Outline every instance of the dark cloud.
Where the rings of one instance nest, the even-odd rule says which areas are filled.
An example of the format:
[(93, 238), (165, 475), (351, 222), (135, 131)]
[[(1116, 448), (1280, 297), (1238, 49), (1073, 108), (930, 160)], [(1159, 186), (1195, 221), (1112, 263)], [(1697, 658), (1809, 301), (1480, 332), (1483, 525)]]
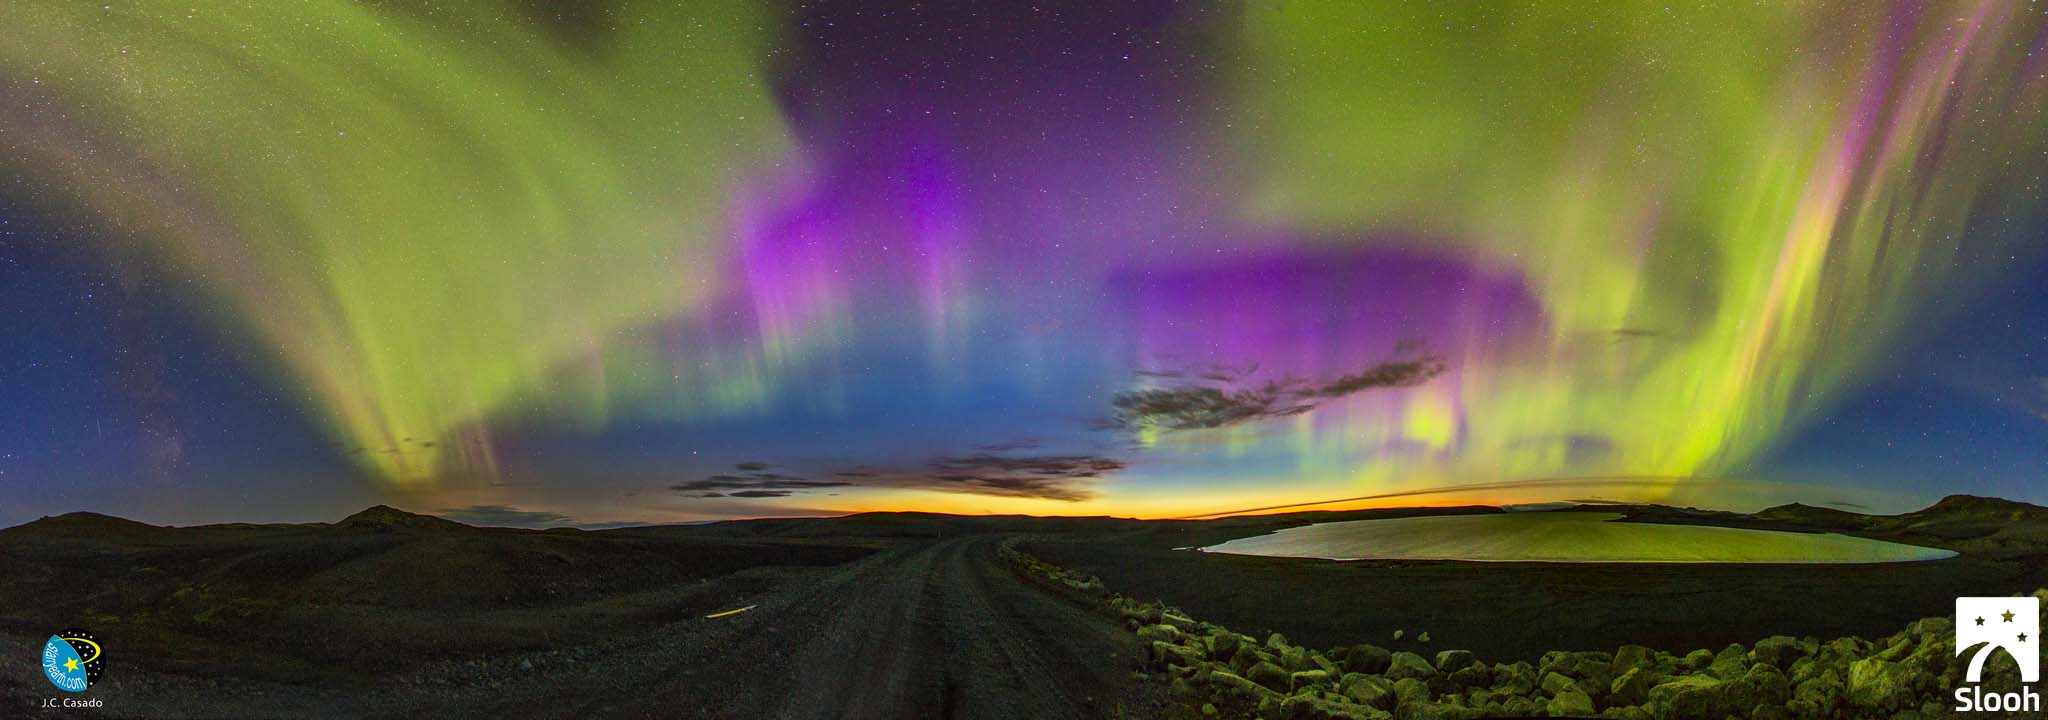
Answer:
[[(1213, 381), (1219, 385), (1185, 385), (1137, 389), (1120, 393), (1112, 399), (1113, 414), (1104, 424), (1106, 429), (1130, 431), (1143, 429), (1182, 430), (1219, 428), (1256, 420), (1291, 416), (1310, 411), (1320, 403), (1370, 389), (1419, 385), (1446, 371), (1447, 365), (1434, 355), (1423, 355), (1379, 363), (1362, 371), (1317, 384), (1294, 378), (1273, 380), (1251, 387), (1231, 387), (1257, 371), (1257, 365), (1238, 368), (1209, 368), (1195, 373), (1200, 378)], [(1405, 344), (1401, 347), (1402, 354), (1415, 354), (1416, 350)]]
[[(792, 492), (822, 488), (849, 486), (850, 482), (831, 480), (814, 480), (785, 474), (765, 472), (756, 472), (744, 474), (725, 474), (715, 475), (699, 480), (671, 485), (670, 490), (687, 496), (704, 498), (723, 497), (784, 497)], [(767, 465), (758, 463), (743, 463), (743, 465)], [(765, 492), (770, 492), (778, 494), (760, 494)]]
[(1093, 455), (1052, 455), (1020, 456), (979, 453), (974, 455), (937, 457), (928, 462), (926, 472), (893, 474), (887, 477), (888, 484), (899, 487), (913, 487), (943, 491), (1006, 497), (1019, 497), (1069, 501), (1084, 500), (1094, 495), (1085, 483), (1106, 473), (1123, 469), (1128, 463), (1118, 459)]
[(1017, 440), (1005, 442), (990, 443), (973, 446), (976, 451), (997, 453), (1004, 452), (1012, 452), (1020, 450), (1033, 449), (1040, 447), (1041, 443), (1035, 440)]
[(701, 480), (671, 485), (670, 490), (694, 498), (781, 498), (830, 488), (859, 487), (918, 489), (978, 495), (1076, 501), (1092, 497), (1089, 481), (1127, 466), (1119, 459), (1087, 454), (1021, 455), (997, 453), (988, 448), (1022, 449), (1037, 446), (1034, 441), (978, 445), (974, 454), (933, 457), (921, 465), (893, 468), (862, 466), (829, 473), (844, 480), (812, 480), (791, 475), (764, 472), (716, 475)]
[(776, 466), (763, 462), (748, 461), (739, 463), (734, 466), (735, 470), (750, 472), (755, 472), (767, 470)]

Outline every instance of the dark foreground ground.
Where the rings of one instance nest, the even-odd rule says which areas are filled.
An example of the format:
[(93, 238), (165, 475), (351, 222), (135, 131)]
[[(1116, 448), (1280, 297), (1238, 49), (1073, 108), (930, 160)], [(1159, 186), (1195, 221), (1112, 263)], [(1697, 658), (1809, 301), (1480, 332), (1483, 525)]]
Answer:
[[(35, 665), (43, 639), (60, 628), (87, 627), (107, 645), (107, 675), (84, 696), (102, 701), (95, 717), (419, 717), (1000, 718), (1183, 717), (1194, 710), (1133, 671), (1144, 663), (1139, 640), (1085, 598), (1030, 581), (997, 557), (997, 546), (1013, 538), (1032, 554), (1102, 578), (1117, 593), (1163, 602), (1247, 634), (1277, 630), (1316, 648), (1369, 641), (1398, 650), (1467, 649), (1501, 661), (1550, 651), (1640, 643), (1676, 652), (1775, 635), (1883, 635), (1918, 617), (1949, 615), (1955, 595), (2002, 595), (2048, 585), (2048, 510), (1994, 500), (1951, 499), (1918, 514), (1881, 518), (1794, 507), (1741, 516), (1629, 507), (1630, 519), (1835, 531), (1958, 549), (1963, 557), (1936, 562), (1856, 566), (1688, 566), (1334, 562), (1224, 556), (1173, 550), (1309, 522), (1406, 514), (1498, 511), (1484, 508), (1317, 513), (1193, 522), (872, 514), (825, 520), (772, 520), (593, 532), (480, 529), (378, 507), (336, 524), (162, 528), (80, 513), (0, 531), (0, 718), (29, 712), (55, 693)], [(752, 610), (715, 619), (704, 615), (745, 606)]]

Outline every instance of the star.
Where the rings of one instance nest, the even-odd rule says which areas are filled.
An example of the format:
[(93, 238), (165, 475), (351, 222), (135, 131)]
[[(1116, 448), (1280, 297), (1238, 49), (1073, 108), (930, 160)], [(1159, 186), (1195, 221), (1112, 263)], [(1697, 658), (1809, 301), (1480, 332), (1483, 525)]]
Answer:
[(2017, 637), (2019, 642), (2024, 643), (2027, 638), (2027, 633), (2019, 633)]
[(2013, 622), (2014, 613), (2010, 611), (2007, 611), (2002, 614), (2003, 621), (2008, 623)]
[(78, 670), (78, 662), (75, 658), (66, 660), (64, 666), (68, 672)]
[(1982, 626), (1985, 622), (1985, 618), (1979, 617), (1975, 619), (1976, 625)]

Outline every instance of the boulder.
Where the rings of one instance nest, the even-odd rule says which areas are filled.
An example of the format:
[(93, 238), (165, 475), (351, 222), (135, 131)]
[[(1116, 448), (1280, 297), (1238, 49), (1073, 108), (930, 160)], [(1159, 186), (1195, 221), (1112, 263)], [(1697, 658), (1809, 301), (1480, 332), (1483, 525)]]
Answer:
[(1711, 651), (1700, 649), (1688, 653), (1681, 662), (1682, 667), (1691, 670), (1702, 670), (1710, 666), (1715, 656)]
[(1431, 642), (1430, 632), (1424, 631), (1419, 634), (1416, 639), (1418, 643), (1426, 644)]
[(1739, 677), (1746, 672), (1752, 662), (1747, 649), (1738, 643), (1731, 643), (1713, 657), (1707, 669), (1709, 673), (1720, 679), (1727, 680)]
[(1209, 636), (1207, 640), (1211, 656), (1217, 658), (1230, 658), (1235, 654), (1241, 643), (1240, 636), (1229, 632), (1220, 632)]
[(1495, 683), (1495, 674), (1492, 668), (1481, 662), (1474, 662), (1454, 672), (1448, 676), (1452, 686), (1458, 688), (1490, 688)]
[(1282, 634), (1275, 632), (1270, 634), (1265, 643), (1266, 647), (1277, 652), (1287, 649), (1290, 645)]
[(1291, 674), (1275, 664), (1262, 660), (1252, 665), (1243, 676), (1255, 683), (1277, 692), (1285, 692), (1291, 689)]
[(1532, 693), (1536, 687), (1538, 679), (1533, 668), (1526, 662), (1519, 662), (1495, 667), (1495, 681), (1493, 687), (1496, 693), (1517, 696), (1526, 696)]
[(1545, 674), (1541, 681), (1540, 686), (1546, 694), (1553, 696), (1563, 691), (1577, 686), (1577, 681), (1564, 674), (1553, 671)]
[(1357, 673), (1347, 673), (1342, 678), (1340, 684), (1340, 693), (1356, 703), (1384, 710), (1393, 710), (1397, 702), (1393, 689), (1394, 683), (1380, 676)]
[(1656, 652), (1648, 647), (1633, 644), (1622, 646), (1616, 650), (1613, 660), (1613, 668), (1618, 673), (1625, 673), (1628, 668), (1653, 666), (1656, 658)]
[(1789, 669), (1793, 663), (1804, 654), (1800, 641), (1788, 636), (1778, 635), (1759, 640), (1751, 651), (1751, 657), (1756, 662), (1767, 663), (1782, 670)]
[(1219, 671), (1207, 674), (1205, 685), (1221, 696), (1249, 706), (1254, 706), (1260, 704), (1269, 698), (1277, 697), (1278, 693), (1247, 678), (1233, 673)]
[(1305, 688), (1310, 688), (1329, 684), (1331, 680), (1331, 675), (1325, 671), (1317, 669), (1292, 672), (1290, 679), (1290, 688), (1292, 692), (1298, 693)]
[(1649, 690), (1662, 680), (1662, 676), (1653, 669), (1639, 666), (1630, 668), (1611, 683), (1607, 700), (1608, 705), (1628, 706), (1641, 705), (1649, 699)]
[(1783, 707), (1790, 698), (1790, 685), (1784, 674), (1774, 666), (1763, 663), (1755, 663), (1740, 679), (1724, 684), (1722, 703), (1724, 708), (1744, 712), (1759, 706)]
[(1311, 660), (1309, 651), (1302, 647), (1289, 645), (1279, 651), (1279, 665), (1291, 672), (1295, 672), (1314, 669), (1318, 669), (1317, 665)]
[(1599, 717), (1614, 720), (1656, 720), (1649, 712), (1641, 707), (1627, 706), (1608, 707)]
[(1151, 666), (1155, 669), (1166, 669), (1174, 665), (1192, 667), (1200, 663), (1203, 659), (1195, 650), (1162, 640), (1154, 640), (1150, 645), (1148, 656)]
[(1601, 653), (1574, 653), (1559, 658), (1548, 666), (1549, 672), (1561, 674), (1576, 681), (1581, 690), (1597, 701), (1607, 693), (1615, 678), (1615, 673), (1611, 659)]
[(1854, 706), (1882, 713), (1889, 713), (1909, 706), (1913, 700), (1913, 675), (1905, 665), (1873, 657), (1851, 662), (1846, 685), (1846, 699)]
[(1233, 670), (1241, 674), (1248, 671), (1254, 665), (1265, 660), (1255, 648), (1248, 644), (1241, 644), (1229, 659), (1229, 663)]
[(1185, 631), (1191, 630), (1196, 624), (1193, 619), (1184, 615), (1175, 612), (1167, 611), (1161, 613), (1161, 623)]
[(1435, 665), (1437, 671), (1445, 673), (1454, 673), (1467, 667), (1474, 663), (1474, 654), (1467, 650), (1447, 650), (1439, 652), (1436, 656)]
[(1344, 669), (1351, 672), (1378, 674), (1386, 672), (1391, 664), (1392, 653), (1386, 649), (1368, 644), (1354, 645), (1344, 658)]
[(1417, 704), (1401, 706), (1392, 716), (1397, 720), (1470, 720), (1484, 716), (1481, 710), (1455, 704), (1423, 702)]
[(1582, 717), (1591, 716), (1595, 711), (1593, 699), (1576, 687), (1570, 687), (1556, 694), (1547, 705), (1548, 713), (1554, 717)]
[(1147, 641), (1164, 641), (1170, 643), (1180, 643), (1184, 638), (1184, 634), (1179, 628), (1166, 624), (1154, 624), (1141, 627), (1137, 632), (1139, 639)]
[(1722, 680), (1708, 675), (1698, 674), (1681, 677), (1653, 686), (1649, 692), (1650, 703), (1658, 708), (1657, 717), (1669, 720), (1720, 720), (1731, 713), (1721, 711)]
[(1279, 716), (1293, 720), (1386, 720), (1392, 716), (1381, 710), (1318, 697), (1294, 696), (1280, 701)]
[(1398, 680), (1411, 678), (1424, 679), (1436, 675), (1436, 669), (1430, 665), (1428, 661), (1417, 654), (1405, 651), (1392, 653), (1390, 664), (1385, 674), (1388, 678)]
[(1431, 696), (1426, 684), (1421, 680), (1413, 678), (1408, 678), (1394, 682), (1393, 689), (1397, 711), (1403, 706), (1427, 703)]

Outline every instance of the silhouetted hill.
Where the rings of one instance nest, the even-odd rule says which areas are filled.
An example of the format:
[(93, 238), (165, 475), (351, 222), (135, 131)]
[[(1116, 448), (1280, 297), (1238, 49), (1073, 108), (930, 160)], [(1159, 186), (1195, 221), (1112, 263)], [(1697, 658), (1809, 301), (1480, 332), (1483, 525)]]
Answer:
[(385, 505), (376, 505), (344, 518), (337, 525), (345, 527), (396, 530), (429, 531), (460, 531), (475, 529), (468, 525), (438, 517), (408, 512)]
[(177, 534), (173, 529), (91, 512), (74, 512), (56, 516), (47, 516), (16, 527), (0, 530), (0, 540), (15, 541), (51, 541), (156, 542), (173, 538)]

